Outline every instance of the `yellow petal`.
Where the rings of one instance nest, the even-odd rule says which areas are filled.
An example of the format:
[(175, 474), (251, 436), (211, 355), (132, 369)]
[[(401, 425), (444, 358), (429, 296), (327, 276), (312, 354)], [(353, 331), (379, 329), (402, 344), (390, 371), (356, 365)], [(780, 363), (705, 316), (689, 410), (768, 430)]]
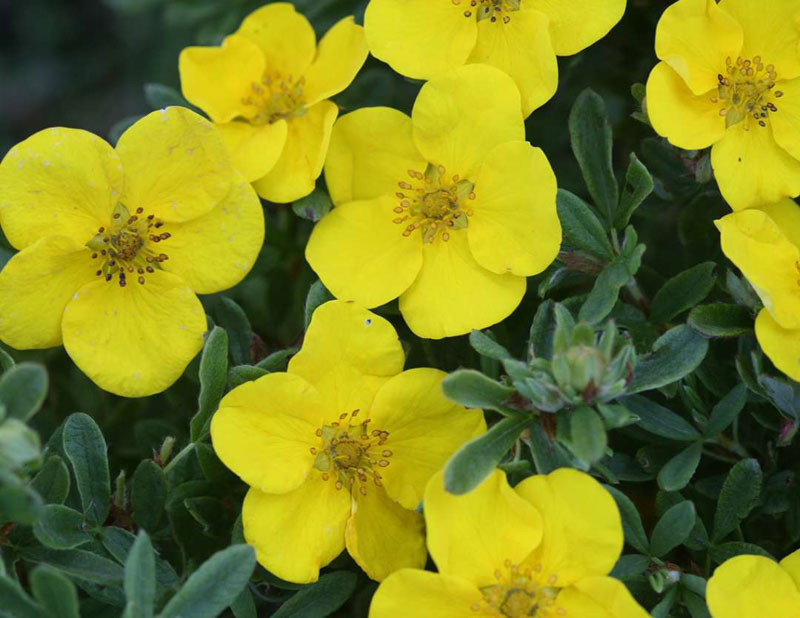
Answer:
[(207, 214), (183, 223), (169, 223), (160, 228), (162, 232), (171, 233), (171, 238), (161, 246), (170, 259), (162, 264), (164, 268), (180, 276), (199, 294), (211, 294), (233, 287), (246, 276), (255, 262), (263, 243), (264, 235), (264, 217), (260, 201), (250, 184), (237, 174), (238, 180), (232, 187), (229, 195)]
[(62, 341), (61, 321), (64, 308), (81, 287), (96, 278), (97, 263), (91, 259), (91, 251), (62, 236), (47, 236), (13, 256), (0, 272), (0, 340), (16, 349), (31, 349), (46, 348), (60, 345)]
[(525, 293), (527, 279), (509, 273), (500, 275), (488, 271), (476, 262), (468, 245), (467, 234), (463, 229), (450, 234), (449, 240), (445, 242), (440, 238), (423, 245), (423, 265), (417, 278), (411, 286), (400, 298), (400, 310), (410, 328), (417, 336), (435, 339), (465, 334), (474, 329), (483, 329), (502, 321), (516, 309)]
[(471, 608), (482, 603), (483, 598), (478, 588), (469, 581), (447, 575), (412, 569), (402, 569), (392, 574), (380, 584), (371, 602), (369, 614), (370, 618), (396, 618), (409, 614), (409, 608), (413, 608), (413, 613), (416, 618), (475, 618), (475, 613)]
[(220, 135), (209, 121), (185, 108), (169, 107), (149, 114), (125, 131), (119, 140), (116, 149), (125, 169), (125, 184), (121, 201), (132, 211), (142, 206), (147, 215), (152, 214), (165, 221), (184, 221), (206, 214), (228, 195), (234, 179), (230, 156)]
[(577, 616), (581, 618), (648, 618), (649, 614), (639, 605), (622, 582), (613, 578), (596, 576), (581, 579), (569, 587), (561, 590), (557, 597), (555, 608), (564, 610), (566, 616)]
[(498, 69), (485, 65), (471, 64), (457, 69), (424, 85), (417, 98), (412, 114), (414, 140), (421, 154), (431, 163), (444, 166), (450, 175), (457, 174), (472, 181), (491, 148), (508, 141), (524, 140), (524, 125), (519, 91), (511, 78)]
[(726, 132), (725, 137), (712, 148), (711, 161), (722, 195), (734, 210), (776, 202), (783, 198), (800, 194), (800, 162), (785, 151), (775, 141), (769, 127), (761, 127), (752, 122), (748, 131), (744, 123), (739, 123), (729, 128)]
[(509, 272), (521, 276), (530, 276), (540, 273), (556, 258), (561, 244), (562, 232), (556, 209), (556, 178), (544, 153), (526, 142), (509, 142), (495, 148), (489, 155), (476, 180), (475, 187), (476, 199), (471, 205), (475, 213), (470, 217), (467, 232), (471, 252), (480, 265), (495, 273), (501, 274)]
[(249, 39), (259, 46), (266, 59), (267, 67), (270, 71), (279, 71), (285, 75), (300, 76), (312, 63), (316, 50), (316, 37), (312, 26), (304, 16), (296, 12), (292, 3), (276, 2), (262, 7), (249, 14), (243, 21), (237, 33)]
[(320, 41), (315, 60), (305, 73), (306, 84), (304, 90), (305, 104), (309, 106), (338, 94), (350, 85), (366, 60), (368, 54), (368, 50), (363, 28), (355, 24), (353, 17), (346, 17), (333, 26)]
[(574, 0), (567, 2), (556, 0), (526, 0), (522, 9), (531, 9), (545, 13), (550, 20), (550, 36), (555, 53), (562, 56), (575, 54), (602, 38), (621, 20), (626, 7), (626, 0)]
[(320, 442), (315, 433), (323, 426), (323, 406), (320, 395), (313, 386), (297, 375), (280, 372), (266, 375), (255, 381), (247, 382), (236, 388), (224, 397), (212, 419), (211, 434), (214, 448), (221, 461), (249, 485), (267, 493), (284, 493), (294, 490), (309, 477), (315, 458), (312, 449)]
[(767, 309), (785, 329), (800, 329), (800, 273), (797, 264), (800, 259), (800, 250), (786, 236), (772, 219), (761, 210), (747, 209), (726, 216), (715, 222), (721, 233), (721, 244), (723, 252), (742, 272), (748, 279)]
[(66, 236), (81, 244), (87, 242), (96, 234), (99, 227), (107, 224), (113, 207), (120, 195), (123, 185), (123, 175), (120, 160), (112, 148), (101, 138), (82, 130), (61, 128), (51, 128), (38, 132), (11, 149), (0, 164), (0, 223), (9, 242), (17, 249), (22, 249), (49, 235)]
[(769, 121), (773, 136), (778, 145), (796, 159), (800, 159), (800, 78), (788, 81), (782, 81), (777, 84), (775, 90), (782, 92), (783, 96), (775, 100), (778, 111), (770, 114)]
[(227, 123), (238, 116), (249, 117), (253, 115), (254, 109), (243, 104), (242, 100), (249, 95), (254, 84), (260, 84), (266, 67), (266, 61), (259, 47), (247, 38), (235, 34), (225, 38), (220, 47), (187, 47), (182, 50), (179, 57), (179, 68), (182, 92), (186, 100), (205, 111), (214, 122)]
[(288, 125), (285, 120), (280, 119), (272, 124), (256, 125), (241, 121), (234, 121), (216, 125), (227, 147), (232, 159), (233, 166), (245, 177), (248, 182), (253, 182), (263, 177), (273, 168), (283, 152), (288, 133)]
[(116, 278), (110, 281), (97, 280), (84, 286), (69, 303), (65, 309), (62, 322), (64, 346), (75, 364), (100, 387), (115, 394), (128, 397), (141, 397), (164, 391), (179, 378), (188, 364), (201, 349), (206, 328), (206, 318), (200, 302), (186, 283), (175, 275), (162, 271), (148, 274), (144, 285), (139, 284), (132, 275), (126, 287), (119, 286)]
[(758, 206), (758, 210), (765, 212), (789, 241), (800, 249), (800, 206), (793, 199), (785, 199), (769, 205)]
[(585, 577), (605, 575), (611, 570), (619, 557), (623, 546), (623, 532), (619, 511), (611, 495), (595, 480), (587, 474), (563, 467), (549, 474), (529, 477), (516, 486), (515, 491), (538, 510), (544, 522), (544, 530), (542, 542), (526, 561), (541, 568), (533, 570), (541, 573), (543, 583), (563, 587), (574, 583)]
[(366, 8), (365, 19), (366, 36), (372, 55), (387, 63), (398, 73), (416, 79), (428, 79), (442, 74), (464, 64), (475, 44), (477, 33), (475, 14), (465, 18), (466, 5), (460, 5), (450, 2), (432, 2), (428, 0), (371, 0)]
[(332, 200), (336, 205), (352, 200), (371, 199), (386, 194), (394, 195), (398, 190), (398, 183), (407, 180), (410, 170), (424, 172), (428, 164), (417, 149), (412, 138), (412, 123), (410, 118), (401, 112), (387, 107), (361, 108), (341, 117), (334, 126), (325, 166), (325, 178)]
[(305, 336), (302, 348), (290, 361), (288, 372), (300, 375), (315, 386), (326, 402), (326, 409), (337, 415), (358, 409), (367, 412), (378, 389), (391, 377), (401, 372), (404, 364), (404, 353), (396, 332), (388, 321), (350, 302), (332, 301), (319, 306), (315, 311)]
[(780, 565), (783, 570), (789, 573), (798, 589), (800, 591), (800, 550), (797, 550), (780, 561)]
[(546, 15), (538, 11), (524, 10), (511, 14), (509, 24), (494, 23), (487, 18), (478, 23), (478, 41), (468, 61), (474, 63), (482, 63), (496, 67), (512, 77), (520, 92), (523, 116), (527, 117), (536, 109), (546, 102), (555, 94), (558, 84), (558, 67), (556, 58), (550, 39), (550, 23)]
[(479, 587), (496, 584), (495, 570), (507, 571), (506, 563), (518, 564), (541, 542), (543, 525), (540, 513), (510, 488), (503, 472), (497, 470), (472, 492), (459, 496), (447, 493), (444, 488), (443, 473), (438, 473), (431, 478), (425, 492), (425, 518), (427, 526), (429, 550), (440, 572), (468, 580)]
[(315, 183), (321, 172), (329, 144), (332, 128), (338, 114), (338, 107), (330, 101), (323, 101), (304, 111), (304, 115), (292, 118), (289, 122), (286, 143), (279, 159), (268, 174), (254, 182), (254, 187), (260, 196), (270, 201), (278, 203), (287, 203), (305, 196), (313, 191)]
[(784, 329), (766, 308), (759, 312), (755, 324), (755, 331), (757, 339), (764, 352), (778, 369), (788, 376), (795, 380), (800, 380), (800, 329)]
[(406, 371), (392, 378), (378, 391), (369, 414), (376, 428), (390, 432), (381, 454), (389, 465), (379, 470), (388, 495), (408, 509), (416, 509), (422, 500), (426, 485), (431, 476), (442, 468), (451, 455), (465, 442), (485, 432), (486, 428), (482, 410), (468, 410), (446, 398), (440, 385), (446, 374), (436, 369), (419, 368)]
[(427, 557), (423, 530), (424, 524), (422, 515), (412, 510), (407, 509), (391, 499), (383, 489), (370, 483), (364, 487), (365, 491), (363, 495), (357, 490), (353, 490), (352, 515), (347, 524), (345, 535), (346, 546), (351, 556), (370, 578), (380, 582), (393, 572), (403, 568), (423, 568)]
[(785, 618), (796, 618), (800, 616), (800, 593), (789, 574), (773, 561), (763, 556), (741, 555), (728, 560), (715, 570), (707, 585), (706, 598), (710, 612), (714, 618), (758, 618), (770, 616)]
[(665, 62), (681, 77), (692, 92), (699, 95), (717, 87), (719, 74), (724, 74), (727, 57), (737, 60), (743, 43), (742, 28), (738, 22), (718, 6), (715, 0), (679, 0), (665, 10), (658, 24), (656, 32), (656, 53), (659, 59)]
[(349, 492), (342, 490), (336, 490), (333, 481), (323, 482), (317, 473), (292, 492), (281, 494), (266, 494), (252, 487), (247, 493), (242, 508), (242, 517), (244, 536), (247, 542), (255, 547), (258, 562), (273, 574), (284, 580), (297, 583), (309, 583), (318, 580), (320, 570), (340, 554), (345, 546), (345, 526), (351, 510)]
[(741, 26), (744, 33), (744, 44), (741, 54), (743, 58), (752, 58), (759, 54), (765, 64), (774, 64), (780, 79), (791, 79), (800, 76), (800, 54), (797, 49), (800, 42), (800, 22), (797, 18), (798, 14), (798, 5), (796, 0), (771, 0), (768, 4), (760, 5), (749, 0), (722, 0), (719, 5), (720, 9), (735, 18)]
[(651, 72), (647, 84), (647, 96), (646, 101), (648, 116), (655, 131), (669, 140), (672, 144), (685, 149), (700, 149), (708, 147), (723, 138), (725, 134), (725, 117), (720, 115), (721, 105), (710, 100), (718, 93), (714, 90), (699, 96), (692, 93), (678, 74), (664, 62), (659, 62)]
[(407, 290), (417, 276), (422, 264), (422, 247), (418, 239), (402, 236), (403, 227), (392, 222), (397, 216), (393, 211), (398, 201), (388, 195), (374, 200), (350, 202), (337, 206), (314, 227), (306, 248), (306, 259), (328, 289), (339, 299), (354, 301), (368, 308), (380, 306), (398, 297)]

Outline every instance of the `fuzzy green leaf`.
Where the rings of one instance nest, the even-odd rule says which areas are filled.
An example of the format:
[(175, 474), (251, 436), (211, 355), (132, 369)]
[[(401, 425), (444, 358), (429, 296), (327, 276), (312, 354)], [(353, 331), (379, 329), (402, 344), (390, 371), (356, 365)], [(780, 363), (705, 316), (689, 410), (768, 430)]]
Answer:
[(63, 435), (63, 449), (72, 466), (84, 514), (89, 525), (101, 525), (108, 515), (110, 503), (110, 478), (105, 441), (99, 428), (92, 418), (82, 413), (75, 413), (68, 418), (64, 426)]

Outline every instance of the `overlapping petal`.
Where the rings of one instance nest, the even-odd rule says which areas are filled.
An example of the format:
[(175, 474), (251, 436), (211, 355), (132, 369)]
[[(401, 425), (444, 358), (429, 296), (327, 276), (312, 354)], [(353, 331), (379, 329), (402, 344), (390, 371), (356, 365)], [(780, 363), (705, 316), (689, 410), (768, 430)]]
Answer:
[(619, 580), (609, 577), (596, 576), (583, 578), (571, 586), (561, 591), (557, 597), (556, 606), (571, 616), (606, 618), (648, 618), (649, 614), (637, 603), (625, 585)]
[[(775, 142), (795, 159), (800, 160), (800, 78), (778, 82), (775, 90), (783, 93), (781, 97), (775, 100), (778, 111), (770, 114), (769, 122)], [(800, 51), (797, 56), (800, 57)]]
[(305, 83), (304, 92), (305, 104), (309, 106), (335, 95), (347, 88), (363, 65), (368, 55), (368, 50), (363, 28), (355, 24), (351, 16), (339, 21), (324, 35), (319, 44), (315, 60), (305, 72)]
[(522, 10), (535, 10), (544, 13), (550, 22), (550, 36), (555, 53), (562, 56), (575, 54), (602, 38), (621, 20), (626, 7), (626, 0), (574, 0), (567, 2), (556, 0), (526, 0), (522, 5)]
[(483, 599), (479, 589), (469, 581), (449, 575), (413, 569), (400, 569), (384, 580), (374, 595), (370, 608), (370, 618), (393, 618), (407, 614), (411, 605), (414, 609), (413, 613), (418, 618), (474, 618), (475, 614), (473, 607), (480, 605)]
[(775, 562), (762, 556), (740, 555), (727, 561), (717, 568), (708, 582), (706, 598), (710, 612), (714, 618), (736, 618), (766, 616), (779, 616), (787, 618), (797, 618), (800, 614), (800, 593), (790, 575)]
[(265, 176), (275, 165), (283, 152), (288, 135), (288, 123), (282, 118), (270, 124), (258, 125), (236, 120), (215, 126), (224, 140), (232, 159), (233, 166), (245, 177), (248, 182), (253, 182)]
[(794, 329), (784, 328), (767, 309), (762, 309), (757, 316), (755, 324), (755, 331), (758, 342), (764, 352), (778, 369), (792, 379), (800, 381), (800, 329)]
[(781, 568), (788, 573), (794, 581), (799, 591), (800, 589), (800, 549), (783, 558), (780, 563)]

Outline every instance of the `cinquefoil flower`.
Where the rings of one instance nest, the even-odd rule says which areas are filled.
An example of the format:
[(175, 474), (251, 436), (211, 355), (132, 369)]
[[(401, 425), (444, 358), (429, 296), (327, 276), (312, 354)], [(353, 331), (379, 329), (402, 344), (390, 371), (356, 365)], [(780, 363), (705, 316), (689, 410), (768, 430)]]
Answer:
[(204, 110), (216, 124), (231, 151), (235, 165), (253, 185), (260, 196), (274, 202), (289, 202), (310, 194), (322, 169), (333, 125), (338, 114), (338, 107), (327, 99), (345, 89), (353, 80), (365, 61), (368, 53), (363, 28), (354, 24), (352, 17), (341, 20), (317, 43), (312, 25), (288, 3), (277, 2), (262, 7), (245, 18), (237, 31), (225, 39), (220, 47), (188, 47), (181, 52), (179, 64), (183, 93), (187, 100)]
[(800, 5), (794, 0), (772, 0), (765, 2), (744, 0), (679, 0), (663, 13), (656, 32), (656, 52), (661, 62), (651, 72), (647, 86), (647, 110), (654, 129), (676, 146), (686, 149), (699, 149), (712, 146), (711, 161), (722, 195), (734, 210), (770, 203), (800, 194), (800, 46)]
[(398, 72), (411, 78), (427, 80), (445, 74), (466, 63), (485, 63), (501, 69), (514, 79), (522, 94), (522, 108), (525, 117), (552, 97), (556, 92), (558, 81), (557, 56), (567, 56), (575, 54), (602, 38), (622, 18), (627, 0), (454, 0), (371, 0), (365, 13), (365, 28), (370, 51)]
[(379, 581), (400, 567), (423, 567), (426, 558), (422, 517), (416, 512), (427, 481), (462, 443), (486, 431), (482, 411), (465, 409), (447, 400), (441, 390), (444, 372), (423, 368), (403, 371), (404, 353), (391, 323), (351, 303), (333, 300), (316, 309), (300, 352), (290, 361), (287, 373), (273, 373), (234, 389), (223, 399), (210, 427), (213, 445), (221, 460), (250, 486), (242, 510), (245, 540), (256, 548), (258, 561), (271, 572), (286, 580), (303, 583), (317, 580), (320, 570), (345, 548), (370, 577)]
[(743, 273), (761, 299), (764, 305), (755, 322), (755, 333), (761, 347), (777, 368), (795, 380), (800, 380), (800, 207), (792, 200), (786, 199), (769, 206), (735, 212), (715, 222), (721, 233), (721, 244), (724, 253)]
[(400, 310), (412, 330), (421, 337), (435, 338), (458, 335), (495, 324), (514, 312), (526, 290), (526, 277), (543, 271), (556, 257), (562, 238), (555, 203), (556, 179), (544, 153), (526, 141), (517, 88), (507, 75), (487, 65), (467, 65), (423, 85), (410, 118), (390, 108), (366, 108), (344, 116), (336, 125), (324, 173), (335, 208), (315, 226), (306, 249), (307, 260), (333, 295), (373, 308), (399, 297)]
[(800, 551), (796, 551), (777, 563), (767, 557), (751, 555), (740, 555), (726, 561), (715, 570), (707, 585), (706, 597), (711, 616), (715, 618), (800, 618)]
[(257, 195), (231, 164), (225, 145), (211, 123), (187, 109), (172, 107), (149, 114), (123, 133), (115, 149), (99, 137), (84, 131), (57, 127), (43, 130), (12, 148), (0, 164), (0, 223), (9, 242), (19, 251), (0, 272), (0, 340), (17, 349), (49, 348), (63, 344), (76, 365), (102, 388), (123, 396), (138, 397), (160, 392), (171, 385), (201, 348), (206, 327), (205, 312), (195, 293), (210, 294), (234, 286), (250, 271), (264, 238), (263, 215)]
[(424, 511), (430, 552), (438, 568), (439, 573), (410, 569), (399, 570), (381, 583), (371, 603), (370, 618), (395, 618), (406, 615), (410, 606), (417, 618), (469, 618), (478, 616), (556, 618), (647, 618), (648, 614), (636, 602), (621, 582), (607, 576), (619, 557), (623, 546), (623, 532), (620, 516), (613, 498), (590, 475), (571, 469), (560, 469), (550, 474), (530, 477), (511, 489), (503, 472), (496, 471), (474, 491), (462, 496), (449, 495), (444, 489), (442, 473), (431, 478), (425, 493)]

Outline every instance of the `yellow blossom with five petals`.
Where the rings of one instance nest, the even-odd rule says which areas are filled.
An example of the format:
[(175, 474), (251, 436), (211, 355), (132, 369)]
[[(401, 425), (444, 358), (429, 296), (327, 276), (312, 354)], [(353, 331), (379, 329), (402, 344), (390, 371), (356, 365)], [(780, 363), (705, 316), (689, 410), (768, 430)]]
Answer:
[(617, 506), (608, 492), (588, 474), (564, 467), (549, 474), (529, 477), (512, 489), (501, 471), (496, 471), (474, 491), (462, 496), (449, 495), (444, 489), (442, 472), (433, 477), (426, 488), (424, 510), (428, 534), (428, 547), (439, 573), (410, 569), (399, 570), (382, 582), (372, 600), (369, 618), (395, 618), (406, 615), (410, 605), (418, 618), (473, 618), (477, 616), (557, 618), (647, 618), (647, 612), (638, 605), (622, 582), (607, 576), (619, 557), (623, 546), (623, 530)]
[(714, 222), (720, 231), (723, 252), (743, 273), (763, 302), (764, 308), (760, 311), (755, 323), (755, 333), (761, 347), (777, 368), (795, 380), (800, 380), (800, 206), (792, 200), (786, 199), (771, 205), (735, 212)]
[(211, 423), (212, 444), (221, 460), (250, 486), (242, 510), (245, 540), (255, 547), (260, 564), (279, 577), (299, 584), (317, 580), (320, 570), (345, 549), (372, 579), (380, 580), (401, 567), (423, 567), (426, 557), (422, 518), (416, 511), (427, 481), (463, 443), (486, 431), (482, 410), (467, 410), (443, 397), (441, 383), (446, 374), (436, 369), (419, 368), (403, 371), (404, 354), (395, 330), (388, 321), (350, 302), (332, 301), (320, 306), (314, 313), (300, 352), (290, 360), (287, 372), (273, 373), (233, 389), (222, 401)]
[(512, 77), (521, 91), (521, 104), (525, 118), (555, 95), (558, 83), (558, 67), (556, 57), (576, 54), (606, 35), (621, 19), (626, 7), (626, 0), (458, 0), (371, 0), (365, 13), (365, 29), (370, 50), (374, 56), (388, 63), (396, 71), (408, 77), (425, 80), (444, 75), (465, 63), (482, 63), (497, 67)]
[(288, 3), (274, 2), (258, 9), (246, 17), (237, 31), (228, 37), (217, 47), (188, 47), (181, 52), (179, 62), (182, 90), (186, 99), (206, 112), (219, 129), (229, 148), (236, 166), (262, 197), (273, 202), (286, 203), (310, 194), (322, 169), (338, 107), (328, 99), (346, 88), (353, 80), (365, 61), (368, 53), (363, 29), (355, 24), (352, 17), (341, 20), (317, 43), (312, 25)]
[(421, 337), (436, 338), (458, 335), (493, 325), (514, 312), (526, 290), (526, 277), (542, 272), (557, 256), (562, 236), (556, 209), (556, 179), (544, 153), (526, 142), (518, 89), (508, 76), (491, 66), (474, 64), (458, 68), (450, 75), (431, 80), (422, 87), (410, 117), (390, 108), (365, 108), (344, 116), (336, 124), (324, 173), (335, 208), (315, 226), (306, 248), (306, 259), (328, 289), (338, 298), (355, 301), (371, 309), (399, 297), (400, 310), (413, 332)]
[(712, 618), (800, 618), (800, 551), (795, 551), (778, 563), (764, 556), (746, 555), (735, 556), (716, 568), (707, 585), (706, 598)]
[(734, 210), (756, 206), (800, 194), (800, 5), (794, 0), (772, 0), (765, 2), (740, 0), (679, 0), (665, 11), (658, 24), (655, 47), (660, 62), (651, 72), (647, 85), (647, 111), (654, 129), (676, 146), (691, 150), (711, 147), (711, 163), (723, 196)]
[(126, 130), (114, 149), (99, 137), (79, 129), (53, 128), (40, 131), (11, 149), (0, 164), (0, 224), (10, 243), (19, 251), (0, 272), (0, 340), (17, 349), (42, 349), (62, 345), (78, 367), (103, 389), (123, 396), (136, 397), (162, 392), (172, 384), (202, 347), (206, 324), (205, 312), (195, 293), (212, 294), (234, 286), (249, 272), (263, 243), (264, 223), (260, 202), (252, 188), (233, 167), (221, 137), (207, 120), (184, 108), (172, 107), (151, 113)]

